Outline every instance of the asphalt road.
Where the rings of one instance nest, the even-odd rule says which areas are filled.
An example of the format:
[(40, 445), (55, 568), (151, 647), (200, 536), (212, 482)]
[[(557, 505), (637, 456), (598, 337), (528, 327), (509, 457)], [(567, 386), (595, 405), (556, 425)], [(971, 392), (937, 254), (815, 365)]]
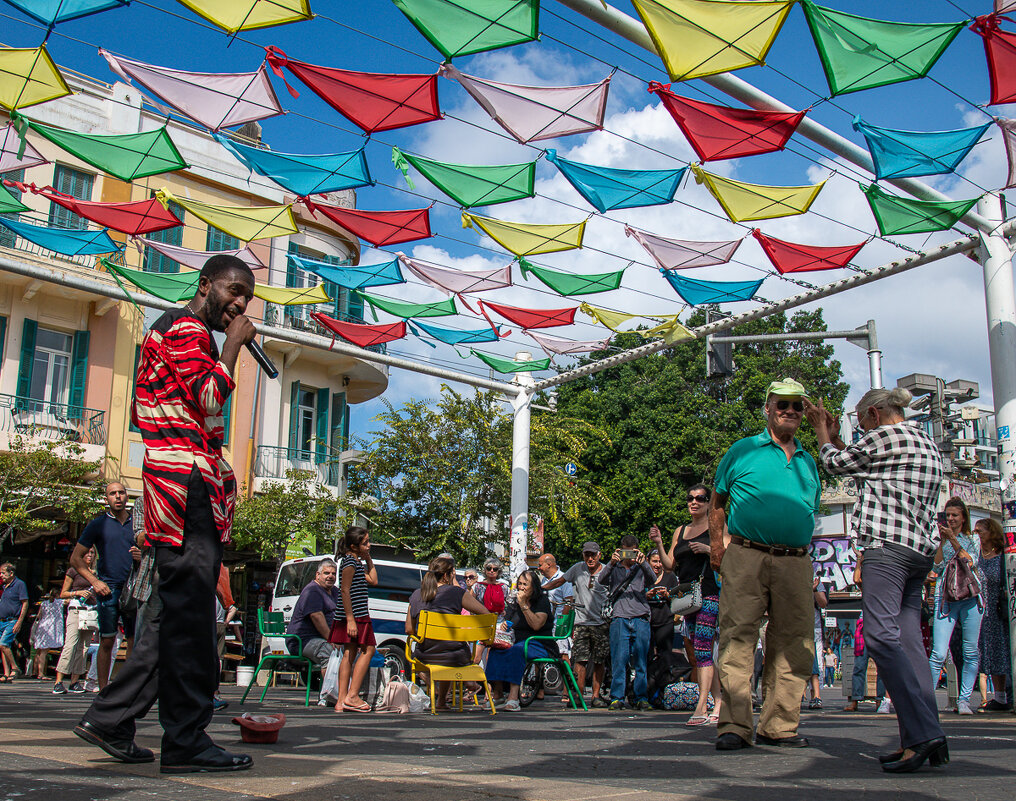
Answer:
[[(91, 699), (85, 696), (52, 696), (49, 684), (24, 681), (0, 688), (0, 801), (178, 800), (271, 799), (300, 801), (353, 800), (471, 801), (509, 799), (532, 801), (650, 801), (654, 799), (715, 799), (725, 801), (854, 801), (861, 799), (948, 799), (952, 801), (1011, 801), (1016, 783), (1016, 715), (943, 716), (953, 761), (947, 767), (892, 777), (882, 773), (874, 757), (897, 743), (896, 717), (875, 715), (871, 704), (861, 714), (840, 713), (843, 701), (835, 691), (825, 691), (826, 710), (803, 713), (801, 730), (813, 747), (800, 750), (757, 747), (734, 753), (716, 752), (713, 729), (683, 725), (690, 713), (563, 712), (555, 699), (537, 703), (521, 713), (500, 713), (494, 718), (479, 710), (435, 716), (335, 714), (330, 708), (302, 707), (302, 695), (290, 688), (272, 688), (265, 703), (238, 704), (240, 692), (228, 687), (229, 709), (216, 715), (209, 732), (221, 745), (253, 754), (256, 766), (245, 773), (161, 777), (156, 764), (129, 766), (116, 763), (69, 732)], [(276, 745), (243, 745), (231, 717), (245, 710), (286, 713), (288, 721)], [(160, 731), (154, 714), (139, 726), (139, 744), (158, 750)]]

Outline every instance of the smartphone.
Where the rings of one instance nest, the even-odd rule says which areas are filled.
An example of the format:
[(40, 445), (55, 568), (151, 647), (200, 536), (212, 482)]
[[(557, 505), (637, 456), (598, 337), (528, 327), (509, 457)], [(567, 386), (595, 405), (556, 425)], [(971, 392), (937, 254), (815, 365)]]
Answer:
[(620, 549), (620, 558), (623, 560), (634, 560), (637, 555), (635, 550), (627, 549)]
[(937, 514), (937, 520), (938, 524), (942, 526), (946, 526), (947, 524), (946, 511), (939, 511)]

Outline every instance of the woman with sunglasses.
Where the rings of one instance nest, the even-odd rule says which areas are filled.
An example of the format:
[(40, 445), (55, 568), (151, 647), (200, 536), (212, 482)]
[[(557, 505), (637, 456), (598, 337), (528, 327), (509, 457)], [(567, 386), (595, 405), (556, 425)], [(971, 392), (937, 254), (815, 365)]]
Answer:
[[(470, 585), (469, 589), (477, 600), (490, 612), (498, 615), (498, 627), (503, 622), (509, 589), (509, 585), (502, 578), (503, 566), (500, 560), (494, 557), (490, 557), (483, 563), (478, 580)], [(478, 642), (474, 652), (474, 664), (481, 664), (488, 647)], [(500, 683), (491, 683), (492, 687), (493, 700), (500, 701), (503, 696)]]
[[(717, 632), (719, 586), (710, 564), (710, 544), (708, 514), (711, 496), (711, 490), (703, 484), (695, 484), (688, 491), (686, 499), (691, 522), (675, 530), (669, 548), (664, 548), (660, 529), (654, 525), (650, 531), (650, 537), (659, 549), (663, 569), (675, 571), (679, 582), (683, 584), (701, 580), (703, 601), (701, 611), (685, 617), (686, 628), (692, 639), (699, 692), (698, 705), (686, 725), (695, 726), (715, 724), (719, 719), (720, 699), (719, 678), (713, 663), (713, 647)], [(708, 696), (711, 691), (714, 699), (712, 714), (708, 714)]]

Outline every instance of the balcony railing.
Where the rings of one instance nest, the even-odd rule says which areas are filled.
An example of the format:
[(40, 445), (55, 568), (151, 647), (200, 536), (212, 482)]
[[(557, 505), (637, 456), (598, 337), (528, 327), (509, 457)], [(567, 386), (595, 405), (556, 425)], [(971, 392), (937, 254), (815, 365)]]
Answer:
[[(14, 234), (11, 230), (0, 226), (0, 248), (4, 248), (22, 252), (48, 260), (54, 260), (71, 263), (80, 267), (91, 268), (96, 267), (98, 260), (95, 255), (72, 256), (64, 255), (42, 247)], [(3, 215), (14, 219), (20, 215), (13, 214)], [(30, 220), (35, 224), (43, 224), (38, 220)]]
[(10, 395), (0, 394), (0, 431), (48, 439), (66, 439), (81, 444), (106, 445), (105, 411)]
[(258, 445), (255, 460), (255, 477), (275, 479), (285, 479), (290, 471), (303, 470), (315, 473), (319, 481), (327, 486), (338, 487), (338, 465), (328, 462), (318, 463), (316, 454), (308, 450)]

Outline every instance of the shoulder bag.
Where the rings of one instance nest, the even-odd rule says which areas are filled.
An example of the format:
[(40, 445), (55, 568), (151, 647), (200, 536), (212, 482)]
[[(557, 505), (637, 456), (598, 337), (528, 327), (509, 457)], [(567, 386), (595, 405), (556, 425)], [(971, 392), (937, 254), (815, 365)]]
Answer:
[(641, 570), (641, 566), (635, 563), (632, 567), (628, 575), (608, 596), (602, 607), (601, 615), (604, 619), (608, 619), (612, 617), (612, 611), (614, 603), (616, 602)]
[(708, 557), (699, 576), (695, 581), (679, 584), (672, 595), (670, 606), (671, 614), (685, 616), (694, 614), (701, 610), (703, 602), (702, 584), (706, 570), (710, 568)]

